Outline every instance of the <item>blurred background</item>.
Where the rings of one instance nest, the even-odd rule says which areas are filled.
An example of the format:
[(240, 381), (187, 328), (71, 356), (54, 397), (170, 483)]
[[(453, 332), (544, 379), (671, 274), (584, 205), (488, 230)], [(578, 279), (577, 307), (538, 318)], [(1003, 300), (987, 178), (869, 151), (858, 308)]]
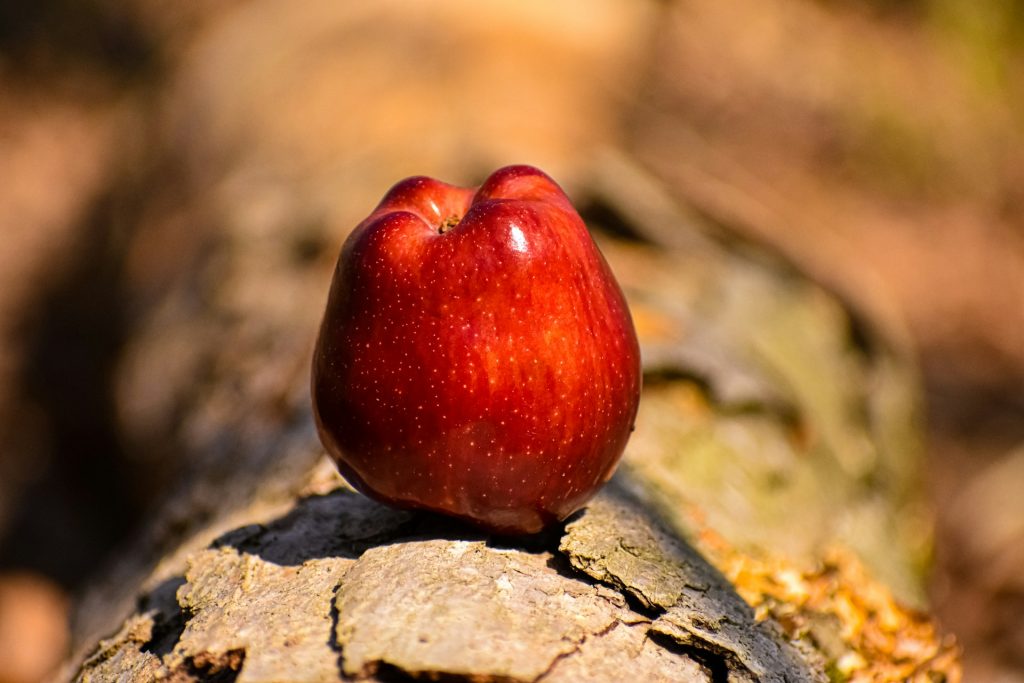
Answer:
[[(540, 165), (571, 191), (602, 149), (626, 154), (701, 213), (774, 248), (916, 350), (927, 396), (928, 489), (938, 524), (931, 598), (944, 627), (958, 635), (965, 651), (966, 681), (1024, 682), (1024, 53), (1024, 3), (1010, 0), (534, 0), (347, 3), (333, 0), (164, 3), (147, 0), (26, 0), (0, 3), (0, 683), (37, 681), (66, 654), (68, 610), (75, 596), (134, 531), (185, 464), (174, 456), (174, 408), (204, 370), (186, 344), (168, 342), (166, 368), (157, 376), (134, 373), (134, 341), (143, 333), (160, 344), (158, 316), (200, 292), (210, 245), (238, 239), (246, 244), (247, 267), (270, 272), (281, 258), (330, 265), (342, 236), (396, 179), (418, 173), (469, 184), (506, 162)], [(267, 308), (290, 306), (286, 291), (260, 300)]]

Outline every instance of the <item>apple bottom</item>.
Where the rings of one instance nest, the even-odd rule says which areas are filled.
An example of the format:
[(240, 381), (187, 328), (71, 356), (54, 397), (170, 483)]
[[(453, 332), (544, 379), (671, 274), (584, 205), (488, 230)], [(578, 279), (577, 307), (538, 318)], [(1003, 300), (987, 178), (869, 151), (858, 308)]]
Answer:
[[(493, 474), (480, 473), (476, 482), (472, 472), (462, 471), (458, 483), (444, 490), (427, 488), (425, 497), (437, 502), (426, 503), (420, 498), (383, 492), (367, 484), (366, 480), (348, 463), (340, 458), (333, 458), (340, 473), (356, 490), (370, 498), (389, 506), (413, 510), (422, 510), (460, 519), (486, 531), (501, 535), (520, 535), (536, 533), (554, 523), (562, 521), (581, 508), (613, 474), (618, 459), (613, 458), (593, 473), (587, 472), (587, 479), (593, 481), (590, 485), (572, 494), (549, 499), (516, 488), (513, 482), (521, 484), (522, 475), (514, 470), (503, 472), (506, 486)], [(400, 475), (392, 471), (393, 489), (399, 491), (424, 489), (421, 479), (431, 475), (406, 465), (399, 468)], [(382, 481), (380, 472), (371, 472), (366, 475), (376, 481)], [(420, 485), (415, 489), (409, 485), (414, 481)], [(505, 504), (497, 502), (502, 498), (507, 499)]]

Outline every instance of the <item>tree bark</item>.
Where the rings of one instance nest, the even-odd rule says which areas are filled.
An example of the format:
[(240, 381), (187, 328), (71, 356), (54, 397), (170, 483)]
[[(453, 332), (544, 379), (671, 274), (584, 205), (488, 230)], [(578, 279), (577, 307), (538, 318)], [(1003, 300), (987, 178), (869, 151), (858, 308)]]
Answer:
[[(202, 260), (202, 287), (180, 286), (141, 328), (122, 379), (122, 397), (141, 434), (157, 423), (188, 463), (180, 484), (139, 539), (77, 609), (77, 648), (62, 675), (75, 680), (389, 681), (410, 678), (507, 681), (750, 681), (901, 680), (932, 675), (957, 680), (956, 652), (923, 615), (901, 607), (893, 596), (920, 603), (926, 520), (915, 490), (919, 470), (914, 369), (888, 339), (778, 258), (729, 235), (619, 156), (604, 156), (576, 183), (578, 203), (632, 304), (644, 352), (645, 384), (637, 426), (617, 477), (584, 511), (536, 538), (492, 538), (448, 519), (385, 508), (349, 490), (322, 456), (308, 408), (309, 354), (332, 258), (262, 259), (268, 244), (223, 238)], [(178, 390), (170, 406), (154, 395), (153, 384)]]

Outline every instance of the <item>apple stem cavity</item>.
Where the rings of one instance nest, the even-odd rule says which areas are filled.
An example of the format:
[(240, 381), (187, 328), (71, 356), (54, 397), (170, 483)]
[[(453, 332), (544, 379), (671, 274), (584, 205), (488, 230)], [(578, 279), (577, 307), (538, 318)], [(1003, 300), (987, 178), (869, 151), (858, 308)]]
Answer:
[(461, 220), (458, 215), (453, 214), (449, 216), (439, 225), (438, 230), (439, 234), (444, 234), (456, 226)]

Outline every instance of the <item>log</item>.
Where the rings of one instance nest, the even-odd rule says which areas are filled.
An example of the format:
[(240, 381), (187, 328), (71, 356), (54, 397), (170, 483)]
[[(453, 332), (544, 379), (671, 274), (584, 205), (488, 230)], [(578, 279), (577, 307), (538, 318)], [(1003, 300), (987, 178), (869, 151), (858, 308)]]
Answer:
[[(145, 396), (144, 383), (176, 363), (170, 348), (202, 357), (188, 365), (204, 388), (182, 398), (186, 413), (178, 443), (188, 452), (189, 469), (146, 532), (78, 608), (77, 651), (63, 672), (75, 680), (390, 681), (394, 680), (619, 681), (631, 676), (654, 681), (748, 681), (901, 680), (927, 676), (957, 681), (956, 650), (922, 614), (897, 602), (920, 600), (923, 510), (914, 492), (919, 464), (914, 373), (906, 357), (841, 303), (772, 254), (731, 237), (686, 210), (623, 155), (596, 158), (578, 196), (586, 217), (628, 296), (641, 336), (646, 381), (637, 427), (618, 475), (585, 510), (540, 536), (516, 539), (490, 537), (452, 520), (386, 508), (351, 491), (324, 459), (307, 406), (309, 349), (327, 280), (316, 263), (284, 263), (279, 271), (247, 271), (245, 242), (225, 241), (199, 308), (162, 307), (139, 338), (125, 378), (126, 395)], [(293, 305), (268, 306), (269, 287), (283, 287)]]

